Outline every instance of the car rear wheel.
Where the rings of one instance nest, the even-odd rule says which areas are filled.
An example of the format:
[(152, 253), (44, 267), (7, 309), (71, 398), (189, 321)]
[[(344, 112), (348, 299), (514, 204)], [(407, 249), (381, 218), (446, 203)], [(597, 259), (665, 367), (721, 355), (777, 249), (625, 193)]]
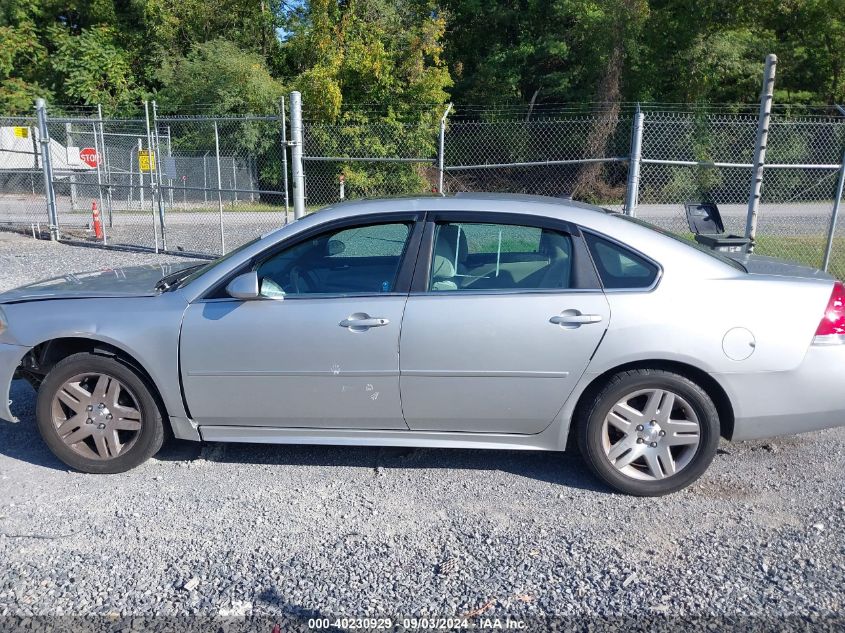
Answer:
[(704, 389), (684, 376), (663, 370), (639, 369), (620, 373), (612, 377), (583, 411), (578, 422), (579, 447), (588, 464), (598, 477), (618, 491), (639, 496), (659, 496), (680, 490), (695, 481), (709, 467), (718, 446), (720, 425), (716, 407)]
[(65, 358), (54, 366), (40, 386), (37, 400), (36, 415), (38, 429), (47, 446), (63, 462), (72, 468), (86, 473), (116, 473), (128, 470), (144, 462), (161, 448), (164, 437), (164, 429), (159, 409), (151, 392), (144, 380), (128, 366), (113, 358), (81, 352)]

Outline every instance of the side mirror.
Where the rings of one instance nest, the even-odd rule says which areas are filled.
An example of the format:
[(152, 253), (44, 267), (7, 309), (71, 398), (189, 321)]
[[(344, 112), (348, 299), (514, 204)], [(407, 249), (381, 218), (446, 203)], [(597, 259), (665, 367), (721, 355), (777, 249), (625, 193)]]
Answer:
[(252, 271), (240, 275), (236, 277), (227, 285), (226, 290), (227, 294), (234, 298), (242, 300), (254, 300), (260, 298), (258, 276), (256, 271)]
[(332, 256), (340, 254), (345, 251), (345, 244), (338, 240), (329, 240), (327, 244), (327, 255)]

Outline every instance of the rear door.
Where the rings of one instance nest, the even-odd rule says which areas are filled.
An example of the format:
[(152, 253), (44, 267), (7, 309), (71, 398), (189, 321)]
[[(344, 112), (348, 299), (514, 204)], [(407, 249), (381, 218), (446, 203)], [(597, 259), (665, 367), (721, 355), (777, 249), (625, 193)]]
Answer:
[(400, 342), (400, 387), (405, 420), (411, 430), (463, 431), (532, 434), (540, 432), (551, 423), (584, 372), (610, 321), (610, 309), (577, 227), (530, 216), (494, 214), (430, 214), (412, 288), (406, 307)]

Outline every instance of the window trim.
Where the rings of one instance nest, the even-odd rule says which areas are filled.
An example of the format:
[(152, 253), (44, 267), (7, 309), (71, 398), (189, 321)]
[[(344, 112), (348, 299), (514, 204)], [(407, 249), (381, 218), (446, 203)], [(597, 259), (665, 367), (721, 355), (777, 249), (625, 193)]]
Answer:
[[(578, 225), (565, 220), (547, 217), (509, 212), (504, 213), (484, 211), (442, 211), (426, 213), (424, 233), (422, 237), (410, 290), (410, 296), (440, 296), (444, 297), (498, 295), (553, 295), (579, 293), (594, 293), (603, 292), (602, 284)], [(488, 289), (462, 290), (458, 293), (433, 291), (428, 288), (437, 223), (497, 224), (523, 226), (533, 228), (554, 230), (569, 235), (572, 240), (573, 253), (573, 268), (575, 272), (576, 286), (572, 288), (539, 289)]]
[(616, 245), (634, 254), (654, 266), (657, 272), (653, 281), (649, 286), (645, 286), (633, 288), (605, 288), (604, 283), (599, 272), (599, 268), (594, 259), (591, 250), (584, 239), (584, 243), (602, 289), (605, 294), (612, 293), (651, 293), (657, 288), (662, 279), (664, 270), (662, 265), (654, 259), (626, 243), (595, 230), (584, 227), (580, 227), (583, 234), (588, 234)]
[[(393, 292), (353, 293), (317, 293), (285, 296), (283, 301), (359, 297), (385, 297), (406, 296), (409, 292), (420, 243), (423, 235), (425, 212), (384, 212), (372, 214), (347, 217), (319, 224), (280, 242), (274, 244), (252, 257), (207, 290), (197, 302), (242, 301), (232, 297), (218, 296), (233, 279), (243, 273), (255, 270), (264, 262), (280, 252), (296, 246), (324, 233), (380, 224), (410, 224), (410, 229), (408, 239), (401, 257)], [(279, 299), (259, 298), (258, 301), (279, 301)]]

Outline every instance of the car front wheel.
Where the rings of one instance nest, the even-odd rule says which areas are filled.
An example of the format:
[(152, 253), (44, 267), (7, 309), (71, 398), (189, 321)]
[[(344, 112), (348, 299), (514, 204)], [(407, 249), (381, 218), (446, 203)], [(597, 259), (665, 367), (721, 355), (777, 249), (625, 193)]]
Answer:
[(598, 477), (618, 491), (639, 496), (658, 496), (677, 491), (689, 485), (704, 473), (714, 457), (718, 445), (720, 425), (716, 407), (704, 389), (686, 377), (667, 371), (651, 369), (638, 369), (619, 373), (613, 376), (581, 413), (577, 430), (580, 449), (588, 464)]
[(36, 415), (38, 429), (47, 446), (63, 462), (72, 468), (86, 473), (116, 473), (128, 470), (144, 462), (158, 451), (163, 443), (164, 431), (161, 416), (154, 397), (145, 382), (137, 373), (117, 359), (86, 353), (79, 353), (66, 358), (56, 364), (42, 382), (38, 392)]

